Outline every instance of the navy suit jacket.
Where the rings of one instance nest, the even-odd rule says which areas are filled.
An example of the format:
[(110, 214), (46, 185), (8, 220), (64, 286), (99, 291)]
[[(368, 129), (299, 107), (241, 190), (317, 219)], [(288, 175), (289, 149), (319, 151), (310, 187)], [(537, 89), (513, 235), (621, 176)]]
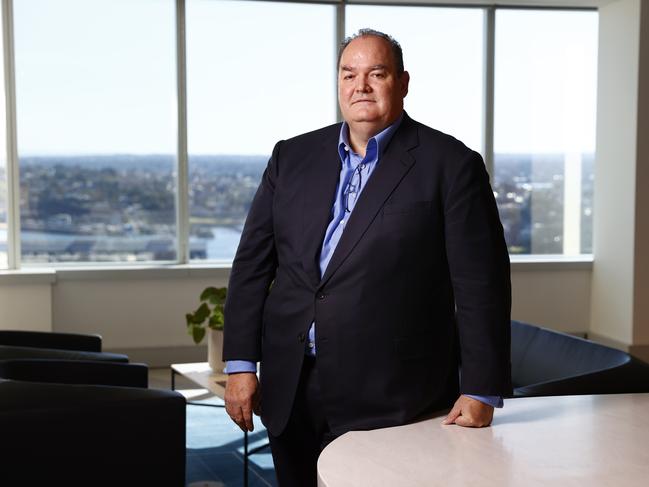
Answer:
[(452, 137), (418, 123), (405, 115), (357, 202), (324, 276), (320, 276), (318, 258), (331, 211), (341, 164), (337, 150), (340, 123), (278, 143), (274, 149), (250, 209), (232, 268), (225, 311), (224, 360), (260, 361), (260, 379), (262, 420), (272, 435), (281, 434), (289, 419), (304, 356), (307, 333), (312, 321), (316, 322), (317, 365), (324, 410), (333, 434), (403, 424), (423, 414), (452, 405), (459, 393), (510, 396), (510, 316), (511, 298), (509, 260), (496, 205), (481, 156)]

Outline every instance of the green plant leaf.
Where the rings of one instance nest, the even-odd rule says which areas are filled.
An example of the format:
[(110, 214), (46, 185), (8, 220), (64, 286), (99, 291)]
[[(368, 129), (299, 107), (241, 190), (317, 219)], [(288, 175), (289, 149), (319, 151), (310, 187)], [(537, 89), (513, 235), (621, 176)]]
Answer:
[(219, 330), (223, 330), (224, 320), (224, 316), (222, 312), (218, 310), (215, 310), (209, 320), (209, 324), (208, 324), (211, 329)]
[(206, 333), (206, 329), (200, 326), (193, 325), (188, 329), (191, 330), (190, 333), (195, 343), (195, 344), (199, 344), (202, 340), (204, 337)]
[(226, 300), (226, 296), (227, 288), (211, 288), (215, 290), (211, 294), (210, 292), (208, 299), (210, 303), (215, 306), (223, 306)]
[(217, 330), (223, 330), (224, 326), (224, 308), (227, 292), (227, 287), (218, 288), (211, 286), (204, 289), (200, 296), (201, 305), (192, 313), (188, 313), (185, 315), (188, 331), (196, 344), (200, 343), (205, 335), (207, 327)]
[(204, 289), (200, 296), (200, 300), (203, 301), (207, 301), (213, 296), (218, 293), (218, 292), (217, 288), (213, 287), (206, 287), (208, 288)]
[(211, 312), (210, 308), (206, 303), (202, 303), (198, 309), (194, 312), (193, 322), (196, 324), (201, 324), (210, 316)]

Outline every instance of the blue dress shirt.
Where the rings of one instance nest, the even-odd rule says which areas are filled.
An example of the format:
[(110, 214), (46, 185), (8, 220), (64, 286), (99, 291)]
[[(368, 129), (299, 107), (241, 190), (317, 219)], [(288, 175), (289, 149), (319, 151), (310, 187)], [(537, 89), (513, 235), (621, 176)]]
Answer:
[[(339, 136), (338, 151), (341, 162), (341, 169), (332, 211), (332, 217), (326, 231), (319, 259), (321, 277), (325, 272), (327, 266), (342, 235), (348, 220), (362, 191), (379, 161), (393, 135), (403, 120), (403, 113), (398, 120), (373, 137), (369, 139), (364, 157), (357, 154), (353, 151), (349, 142), (348, 125), (344, 122)], [(226, 362), (226, 373), (256, 372), (256, 365), (253, 361), (231, 360)], [(315, 321), (310, 326), (305, 354), (316, 356), (315, 337)], [(504, 401), (498, 396), (486, 396), (466, 395), (495, 407), (502, 407)]]

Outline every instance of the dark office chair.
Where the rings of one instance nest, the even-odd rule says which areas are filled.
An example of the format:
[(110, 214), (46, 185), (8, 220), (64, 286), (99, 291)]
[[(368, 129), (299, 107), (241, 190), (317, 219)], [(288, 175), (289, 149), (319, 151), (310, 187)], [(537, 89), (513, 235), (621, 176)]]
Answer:
[(146, 365), (102, 362), (62, 361), (47, 359), (0, 360), (0, 485), (150, 485), (183, 486), (185, 481), (185, 398), (176, 391), (145, 389), (148, 371)]
[(47, 358), (27, 359), (18, 359), (0, 360), (0, 378), (31, 382), (50, 383), (121, 386), (148, 388), (148, 366), (144, 364), (103, 362), (99, 361), (75, 360), (63, 360)]
[(86, 360), (128, 363), (128, 355), (102, 352), (102, 340), (100, 335), (32, 331), (0, 330), (0, 360), (7, 359), (30, 358), (47, 358), (69, 360)]
[(100, 335), (96, 334), (86, 334), (66, 333), (35, 331), (11, 330), (0, 330), (0, 345), (70, 350), (97, 352), (102, 352), (102, 339)]
[(511, 333), (512, 380), (514, 387), (514, 397), (566, 395), (628, 393), (649, 392), (649, 365), (631, 356), (625, 352), (574, 336), (516, 321), (511, 322)]

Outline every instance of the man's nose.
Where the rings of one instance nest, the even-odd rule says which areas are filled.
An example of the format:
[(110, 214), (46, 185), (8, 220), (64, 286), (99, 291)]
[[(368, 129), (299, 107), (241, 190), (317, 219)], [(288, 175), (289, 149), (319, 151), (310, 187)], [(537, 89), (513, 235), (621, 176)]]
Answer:
[(364, 93), (369, 92), (371, 89), (368, 82), (368, 78), (364, 76), (357, 76), (356, 81), (355, 91), (357, 92)]

